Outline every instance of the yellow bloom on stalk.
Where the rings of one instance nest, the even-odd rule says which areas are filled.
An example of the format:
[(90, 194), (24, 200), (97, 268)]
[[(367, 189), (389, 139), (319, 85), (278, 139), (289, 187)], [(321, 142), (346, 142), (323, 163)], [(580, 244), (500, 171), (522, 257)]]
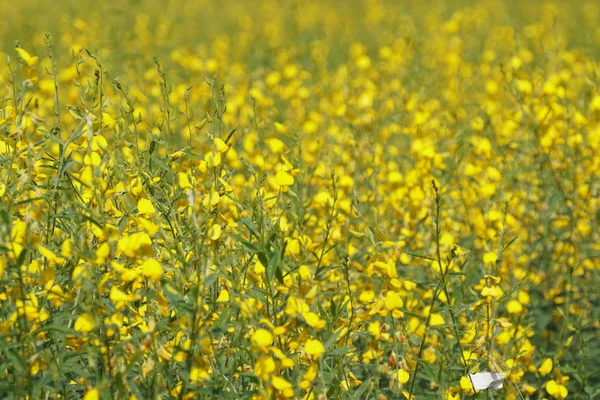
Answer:
[(93, 317), (90, 313), (84, 313), (77, 318), (74, 325), (74, 331), (81, 333), (89, 333), (94, 329), (95, 325), (95, 321)]
[(319, 366), (317, 362), (312, 362), (309, 367), (304, 374), (302, 380), (299, 385), (300, 388), (305, 389), (309, 388), (316, 377), (317, 375)]
[(218, 240), (221, 236), (222, 230), (221, 226), (218, 224), (213, 224), (210, 229), (209, 227), (208, 235), (209, 239), (214, 241)]
[(486, 298), (490, 299), (492, 298), (497, 299), (503, 296), (504, 292), (503, 291), (499, 286), (495, 285), (491, 287), (484, 287), (481, 291), (481, 295)]
[(381, 325), (380, 321), (375, 321), (371, 322), (368, 327), (368, 330), (375, 340), (379, 340), (381, 336)]
[(362, 381), (358, 379), (352, 371), (348, 371), (347, 376), (341, 383), (341, 386), (344, 391), (348, 391), (352, 388), (357, 387), (362, 383)]
[(253, 345), (260, 349), (264, 349), (272, 344), (273, 340), (273, 335), (268, 331), (264, 329), (257, 329), (251, 337), (251, 341)]
[(276, 366), (275, 361), (271, 357), (267, 356), (261, 356), (257, 361), (254, 366), (254, 374), (264, 381), (267, 380), (270, 376), (275, 370)]
[(545, 388), (547, 393), (556, 399), (563, 399), (567, 397), (568, 393), (568, 391), (566, 387), (562, 384), (561, 383), (554, 380), (551, 380), (546, 383)]
[(305, 321), (309, 326), (318, 330), (320, 330), (324, 328), (326, 324), (326, 321), (320, 318), (316, 313), (312, 312), (305, 312), (301, 314)]
[(592, 99), (589, 105), (591, 111), (600, 111), (600, 95), (595, 95)]
[(409, 381), (409, 376), (408, 372), (403, 369), (399, 369), (394, 373), (393, 377), (394, 381), (400, 385), (403, 385)]
[(294, 183), (294, 178), (290, 173), (286, 171), (281, 170), (277, 172), (275, 179), (277, 184), (280, 188), (292, 186)]
[(43, 246), (38, 246), (38, 250), (46, 259), (51, 265), (56, 265), (62, 262), (62, 259), (54, 254), (52, 251)]
[(137, 205), (139, 213), (145, 215), (153, 215), (156, 211), (151, 201), (147, 199), (143, 198), (138, 201)]
[(288, 131), (287, 127), (283, 124), (279, 122), (274, 122), (273, 124), (276, 129), (279, 133), (285, 133)]
[(157, 260), (153, 259), (146, 259), (142, 264), (141, 269), (142, 267), (142, 274), (147, 278), (152, 281), (159, 281), (163, 274), (163, 268), (161, 264)]
[(183, 172), (179, 172), (178, 175), (178, 180), (179, 186), (183, 189), (193, 189), (193, 185), (191, 184), (187, 173)]
[(507, 311), (511, 314), (520, 314), (522, 313), (524, 309), (521, 303), (517, 300), (511, 300), (507, 305)]
[(542, 363), (538, 369), (538, 372), (543, 376), (544, 376), (548, 374), (552, 371), (553, 367), (553, 362), (551, 358), (546, 358)]
[(493, 252), (486, 252), (483, 257), (483, 261), (485, 266), (490, 267), (496, 264), (497, 258), (497, 253)]
[(227, 289), (222, 289), (218, 296), (216, 300), (217, 303), (225, 303), (230, 301), (230, 298), (229, 293)]
[(4, 272), (6, 268), (6, 266), (8, 262), (5, 258), (0, 258), (0, 277), (3, 276)]
[(537, 392), (538, 389), (535, 387), (529, 384), (524, 384), (521, 389), (523, 393), (529, 396), (530, 396)]
[(215, 138), (214, 141), (216, 148), (217, 152), (222, 153), (224, 153), (228, 151), (229, 150), (229, 146), (221, 139), (219, 138)]
[(134, 301), (135, 297), (131, 294), (127, 294), (115, 286), (113, 286), (110, 291), (109, 297), (112, 302), (116, 304), (117, 309), (124, 309), (125, 307), (124, 303), (130, 302)]
[(219, 193), (215, 191), (213, 191), (208, 194), (207, 194), (203, 200), (203, 204), (206, 209), (210, 209), (210, 208), (215, 206), (219, 203), (220, 197)]
[(517, 80), (516, 82), (516, 86), (519, 91), (524, 94), (531, 94), (533, 89), (532, 83), (526, 80)]
[(280, 391), (285, 391), (292, 388), (292, 384), (290, 382), (283, 378), (278, 376), (274, 376), (271, 381), (272, 384), (274, 388)]
[(446, 400), (460, 400), (461, 398), (459, 391), (456, 391), (456, 387), (452, 387), (454, 388), (450, 388), (447, 392)]
[(385, 307), (388, 311), (392, 311), (393, 318), (400, 318), (404, 316), (404, 312), (400, 310), (404, 305), (403, 301), (397, 293), (391, 290), (386, 293), (385, 302)]
[[(105, 127), (111, 128), (115, 127), (117, 123), (112, 117), (110, 114), (106, 113), (102, 113), (102, 121)], [(105, 149), (107, 148), (107, 143), (105, 139), (101, 136), (95, 136), (100, 139), (96, 142), (100, 142), (102, 144), (98, 147)]]
[(321, 356), (325, 351), (325, 349), (322, 343), (322, 342), (317, 339), (309, 339), (305, 344), (305, 350), (306, 354), (310, 356), (314, 359), (317, 359), (321, 357)]
[(432, 313), (430, 319), (430, 325), (433, 326), (438, 326), (443, 325), (445, 324), (445, 320), (441, 314), (437, 313)]
[(267, 146), (272, 153), (279, 154), (285, 151), (286, 147), (284, 142), (277, 138), (270, 138), (265, 140), (265, 142)]
[(83, 397), (83, 400), (99, 400), (100, 398), (100, 393), (98, 389), (94, 388), (89, 390), (88, 390)]
[(385, 301), (385, 307), (390, 311), (396, 310), (397, 309), (403, 307), (404, 304), (402, 300), (398, 294), (392, 291), (388, 291), (386, 294)]
[(208, 168), (214, 168), (220, 165), (221, 163), (221, 153), (217, 151), (212, 151), (208, 153), (207, 153), (205, 157), (205, 159)]
[(201, 382), (210, 379), (210, 376), (208, 372), (205, 368), (197, 367), (199, 366), (193, 366), (190, 372), (190, 380), (193, 382)]
[(28, 52), (21, 48), (16, 48), (16, 51), (23, 60), (28, 67), (34, 67), (37, 65), (38, 61), (38, 57), (36, 56), (31, 56)]
[(460, 386), (462, 390), (468, 394), (473, 394), (474, 392), (473, 385), (469, 377), (465, 376), (462, 376), (460, 380)]
[(117, 244), (117, 253), (120, 254), (121, 253), (127, 256), (127, 257), (134, 258), (139, 255), (139, 250), (147, 248), (152, 245), (152, 241), (150, 237), (147, 233), (143, 232), (138, 232), (130, 235), (121, 237)]

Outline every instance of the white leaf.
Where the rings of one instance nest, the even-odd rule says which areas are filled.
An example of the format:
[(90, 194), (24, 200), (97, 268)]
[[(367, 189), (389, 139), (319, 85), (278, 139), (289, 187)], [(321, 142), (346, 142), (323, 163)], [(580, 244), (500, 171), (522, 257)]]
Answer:
[(491, 372), (481, 372), (483, 373), (469, 374), (468, 376), (473, 385), (474, 390), (484, 390), (490, 388), (494, 390), (498, 390), (502, 389), (503, 385), (503, 381), (505, 377), (505, 373)]

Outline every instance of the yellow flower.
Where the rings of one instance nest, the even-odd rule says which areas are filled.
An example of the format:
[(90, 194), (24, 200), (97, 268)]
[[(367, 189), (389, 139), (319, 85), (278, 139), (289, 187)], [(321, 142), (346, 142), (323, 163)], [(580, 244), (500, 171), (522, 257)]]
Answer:
[[(113, 128), (117, 123), (112, 117), (110, 114), (104, 112), (103, 114), (102, 112), (102, 121), (104, 125), (105, 126), (109, 128)], [(100, 143), (104, 142), (103, 143), (104, 145), (101, 144), (99, 147), (106, 149), (107, 147), (107, 143), (105, 139), (101, 136), (97, 136), (94, 138), (99, 138)]]
[(326, 324), (326, 321), (319, 318), (319, 317), (316, 313), (312, 312), (303, 312), (302, 316), (308, 325), (318, 330), (320, 330), (324, 328)]
[(312, 362), (307, 370), (304, 374), (300, 387), (305, 389), (309, 387), (312, 381), (316, 378), (318, 371), (319, 367), (317, 362)]
[(445, 324), (445, 320), (444, 320), (443, 316), (438, 313), (433, 313), (431, 314), (430, 325), (433, 326), (439, 326)]
[(275, 178), (276, 182), (279, 187), (286, 187), (290, 186), (294, 184), (294, 179), (292, 175), (286, 171), (281, 170), (279, 171), (278, 171)]
[(274, 376), (271, 381), (274, 388), (280, 391), (284, 391), (284, 390), (292, 388), (292, 384), (290, 382), (283, 378), (278, 376)]
[(522, 391), (527, 395), (531, 395), (535, 393), (537, 390), (538, 389), (533, 386), (528, 384), (524, 384), (522, 387)]
[(516, 86), (517, 88), (521, 93), (528, 94), (532, 93), (533, 87), (530, 81), (524, 80), (517, 80), (516, 82)]
[(212, 151), (208, 153), (207, 153), (205, 157), (205, 159), (208, 168), (213, 168), (219, 166), (221, 163), (221, 153), (217, 151)]
[(278, 122), (274, 122), (274, 126), (279, 133), (287, 133), (288, 129), (287, 128), (284, 124)]
[(61, 263), (62, 259), (54, 254), (52, 251), (40, 245), (39, 247), (38, 245), (38, 250), (46, 259), (51, 265), (55, 265)]
[(111, 301), (115, 303), (120, 302), (130, 302), (134, 300), (134, 296), (133, 295), (129, 295), (125, 293), (115, 286), (113, 286), (110, 291), (110, 295), (109, 296)]
[(306, 341), (305, 346), (305, 350), (306, 354), (316, 359), (320, 358), (321, 356), (325, 351), (325, 349), (322, 343), (322, 342), (317, 339), (310, 339)]
[(219, 193), (215, 191), (211, 191), (203, 200), (203, 203), (204, 207), (208, 209), (215, 206), (219, 203), (220, 197)]
[(218, 296), (217, 300), (215, 301), (218, 303), (225, 303), (230, 301), (230, 298), (229, 293), (227, 289), (223, 289)]
[(259, 329), (254, 332), (254, 333), (251, 338), (251, 341), (253, 345), (259, 348), (265, 348), (271, 345), (273, 340), (273, 338), (272, 334), (268, 331), (264, 329)]
[(210, 378), (210, 376), (207, 370), (203, 368), (195, 366), (191, 368), (190, 375), (190, 380), (193, 382), (201, 382)]
[(155, 209), (151, 201), (147, 199), (143, 198), (139, 200), (137, 204), (138, 210), (139, 213), (145, 215), (150, 215), (154, 214), (156, 210)]
[(600, 111), (600, 95), (595, 95), (590, 103), (590, 109), (593, 111)]
[(473, 385), (470, 379), (466, 376), (462, 376), (460, 380), (460, 386), (463, 391), (470, 394), (473, 393), (474, 393), (473, 386)]
[(152, 281), (159, 281), (163, 273), (163, 269), (161, 265), (157, 260), (153, 259), (146, 259), (142, 265), (142, 274), (147, 278)]
[(132, 234), (128, 236), (124, 236), (120, 238), (117, 244), (117, 255), (121, 253), (127, 256), (132, 258), (136, 257), (141, 249), (149, 247), (152, 245), (152, 242), (149, 235), (144, 232), (138, 232)]
[(285, 151), (286, 149), (284, 142), (277, 138), (270, 138), (265, 140), (265, 144), (267, 145), (269, 149), (272, 153), (279, 154)]
[(481, 290), (481, 294), (483, 297), (499, 299), (504, 293), (500, 287), (496, 285), (495, 285), (491, 287), (485, 287)]
[(76, 332), (83, 333), (89, 333), (94, 329), (95, 325), (95, 321), (93, 317), (90, 313), (85, 313), (80, 315), (75, 322), (74, 328)]
[(228, 149), (229, 151), (229, 147), (222, 139), (218, 138), (215, 138), (214, 142), (216, 147), (217, 152), (222, 153), (227, 152)]
[(37, 64), (38, 60), (38, 56), (31, 56), (28, 52), (21, 48), (16, 48), (16, 50), (20, 57), (21, 57), (28, 67), (33, 67)]
[(446, 400), (460, 400), (461, 397), (460, 396), (459, 392), (454, 391), (456, 387), (454, 387), (447, 391), (447, 395)]
[(404, 385), (409, 380), (409, 376), (408, 372), (403, 369), (398, 369), (394, 374), (393, 379), (401, 385)]
[(222, 231), (221, 227), (219, 224), (215, 224), (213, 225), (212, 225), (208, 232), (208, 236), (210, 239), (211, 240), (217, 240), (220, 238)]
[(486, 252), (483, 256), (483, 262), (485, 266), (489, 267), (494, 266), (497, 260), (497, 253), (493, 252)]
[(519, 301), (515, 300), (511, 300), (507, 305), (507, 309), (508, 313), (513, 314), (521, 314), (523, 311), (523, 307), (521, 303)]
[(190, 182), (188, 176), (188, 174), (184, 172), (179, 172), (178, 174), (178, 178), (179, 186), (183, 189), (191, 189), (194, 187), (193, 186)]
[(262, 381), (267, 380), (271, 373), (275, 371), (276, 366), (275, 362), (271, 357), (267, 356), (263, 356), (258, 359), (254, 367), (254, 371), (255, 375), (259, 377)]
[(544, 376), (551, 372), (553, 368), (553, 362), (551, 358), (546, 358), (542, 363), (538, 369), (538, 372), (543, 376)]
[(390, 290), (386, 293), (385, 302), (385, 306), (387, 310), (392, 311), (401, 308), (404, 304), (402, 300), (399, 295), (395, 292)]
[(556, 399), (563, 399), (567, 397), (568, 393), (568, 391), (566, 387), (562, 384), (554, 380), (551, 380), (546, 383), (545, 388), (548, 394), (549, 394)]
[(374, 338), (374, 339), (379, 340), (381, 336), (381, 324), (378, 320), (371, 322), (368, 326), (368, 330)]
[(95, 388), (88, 390), (85, 394), (83, 398), (83, 400), (99, 400), (100, 398), (99, 390)]

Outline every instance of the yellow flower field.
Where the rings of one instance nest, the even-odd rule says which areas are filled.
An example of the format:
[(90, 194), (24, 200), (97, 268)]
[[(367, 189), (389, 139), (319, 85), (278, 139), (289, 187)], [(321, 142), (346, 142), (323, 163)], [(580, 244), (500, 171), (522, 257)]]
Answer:
[[(0, 0), (0, 399), (564, 399), (593, 399), (600, 396), (600, 28), (600, 5), (593, 1), (460, 1), (328, 0), (174, 1)], [(476, 373), (501, 372), (500, 387), (479, 390)]]

